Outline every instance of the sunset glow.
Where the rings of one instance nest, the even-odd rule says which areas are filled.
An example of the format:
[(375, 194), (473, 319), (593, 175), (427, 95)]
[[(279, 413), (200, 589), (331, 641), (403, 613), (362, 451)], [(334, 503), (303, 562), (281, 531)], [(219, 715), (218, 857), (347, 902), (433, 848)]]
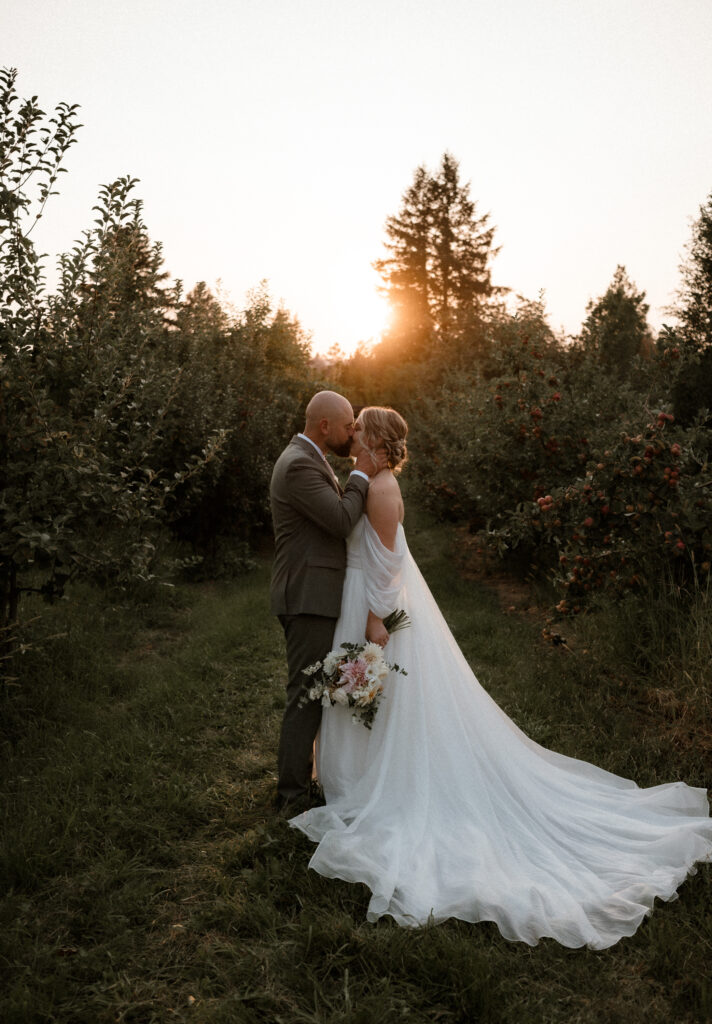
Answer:
[(51, 265), (91, 223), (98, 187), (126, 173), (136, 177), (150, 236), (163, 244), (166, 270), (190, 289), (199, 280), (221, 285), (238, 308), (247, 291), (266, 279), (276, 302), (282, 301), (311, 335), (315, 353), (339, 344), (345, 352), (380, 335), (387, 313), (371, 263), (383, 255), (384, 223), (396, 211), (418, 165), (435, 166), (446, 149), (456, 157), (480, 212), (490, 214), (500, 252), (493, 264), (493, 282), (533, 300), (543, 290), (552, 328), (578, 332), (589, 300), (604, 293), (618, 263), (647, 295), (650, 325), (659, 329), (679, 281), (678, 268), (691, 223), (712, 187), (712, 137), (707, 110), (712, 89), (712, 5), (703, 0), (674, 5), (665, 0), (594, 0), (585, 6), (556, 0), (505, 0), (496, 6), (471, 0), (443, 0), (440, 4), (326, 0), (207, 1), (198, 6), (185, 0), (127, 0), (119, 5), (39, 0), (24, 4), (2, 0), (3, 64), (19, 68), (18, 88), (48, 109), (60, 100), (79, 104), (82, 128), (36, 236)]
[(373, 292), (364, 291), (354, 302), (353, 330), (357, 337), (356, 341), (350, 344), (345, 340), (341, 345), (342, 350), (347, 354), (352, 353), (361, 341), (368, 346), (379, 341), (381, 336), (386, 329), (390, 318), (390, 308), (386, 299), (374, 290)]

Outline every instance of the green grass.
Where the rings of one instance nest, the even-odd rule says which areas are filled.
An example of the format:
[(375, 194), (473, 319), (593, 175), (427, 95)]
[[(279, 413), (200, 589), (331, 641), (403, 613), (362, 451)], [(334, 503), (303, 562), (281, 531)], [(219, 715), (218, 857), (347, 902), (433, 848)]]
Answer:
[[(284, 656), (281, 632), (267, 608), (268, 563), (263, 560), (252, 574), (234, 583), (188, 585), (135, 596), (115, 604), (87, 589), (48, 612), (38, 631), (68, 634), (21, 657), (18, 682), (3, 697), (1, 877), (6, 884), (0, 919), (0, 1018), (6, 1024), (36, 1022), (310, 1022), (500, 1022), (504, 1024), (695, 1023), (712, 1018), (712, 984), (707, 980), (712, 952), (712, 881), (707, 867), (685, 882), (678, 901), (659, 906), (633, 937), (604, 952), (566, 950), (547, 939), (534, 948), (503, 940), (494, 926), (454, 922), (417, 931), (400, 929), (387, 919), (367, 925), (365, 888), (325, 879), (306, 869), (312, 844), (272, 814), (276, 746), (283, 696)], [(648, 784), (678, 778), (700, 785), (711, 782), (698, 740), (705, 727), (690, 699), (682, 733), (669, 703), (650, 695), (665, 688), (630, 661), (623, 665), (603, 619), (575, 627), (568, 652), (542, 639), (543, 612), (506, 613), (492, 587), (459, 579), (452, 571), (451, 533), (413, 515), (407, 526), (411, 548), (481, 681), (521, 727), (540, 742)]]

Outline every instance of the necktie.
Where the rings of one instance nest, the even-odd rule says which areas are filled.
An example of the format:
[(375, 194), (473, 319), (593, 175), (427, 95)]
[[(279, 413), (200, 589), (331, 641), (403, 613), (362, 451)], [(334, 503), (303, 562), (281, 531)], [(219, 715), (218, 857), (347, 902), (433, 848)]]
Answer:
[(342, 493), (340, 484), (337, 476), (333, 468), (326, 458), (325, 454), (321, 451), (322, 458), (327, 468), (339, 494)]

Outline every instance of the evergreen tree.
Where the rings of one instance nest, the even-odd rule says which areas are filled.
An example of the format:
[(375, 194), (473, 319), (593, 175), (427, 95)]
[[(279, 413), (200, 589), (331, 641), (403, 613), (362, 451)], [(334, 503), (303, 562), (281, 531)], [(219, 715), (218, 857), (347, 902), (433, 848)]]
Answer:
[(404, 193), (399, 213), (387, 219), (385, 247), (390, 255), (373, 263), (384, 282), (384, 290), (392, 307), (392, 326), (384, 342), (385, 347), (402, 358), (417, 357), (431, 347), (439, 347), (466, 328), (476, 317), (481, 303), (495, 292), (491, 279), (489, 263), (496, 251), (492, 247), (494, 228), (488, 226), (488, 215), (476, 216), (476, 203), (470, 199), (470, 184), (461, 182), (458, 161), (446, 151), (434, 175), (423, 166), (417, 168), (411, 185)]
[(676, 314), (681, 323), (687, 344), (699, 349), (708, 348), (712, 343), (712, 192), (704, 205), (700, 207), (700, 216), (693, 226), (692, 238), (687, 248), (688, 258), (680, 268), (683, 280), (683, 285), (679, 293), (680, 303), (675, 309)]
[(482, 299), (491, 295), (493, 291), (488, 263), (491, 257), (494, 228), (487, 228), (488, 216), (477, 218), (475, 214), (475, 204), (469, 197), (469, 184), (460, 184), (458, 162), (446, 152), (443, 157), (439, 173), (432, 178), (433, 220), (432, 245), (435, 257), (431, 260), (432, 296), (436, 323), (443, 337), (465, 324), (468, 316)]
[(641, 354), (650, 338), (650, 331), (646, 320), (649, 307), (645, 301), (645, 293), (637, 290), (628, 277), (624, 266), (618, 265), (607, 291), (596, 301), (591, 300), (587, 307), (587, 317), (583, 325), (581, 339), (585, 347), (596, 351), (602, 365), (609, 371), (626, 372), (635, 356)]
[(429, 264), (431, 259), (432, 180), (424, 166), (416, 168), (413, 182), (404, 194), (399, 214), (388, 218), (386, 225), (388, 240), (385, 245), (391, 256), (374, 262), (374, 267), (383, 278), (386, 292), (392, 310), (390, 338), (405, 340), (412, 348), (419, 349), (433, 329), (434, 323), (431, 309)]
[(704, 205), (700, 207), (700, 216), (693, 226), (692, 237), (687, 249), (687, 259), (680, 267), (683, 283), (679, 293), (679, 304), (672, 310), (680, 322), (680, 327), (671, 332), (683, 356), (673, 389), (675, 415), (682, 424), (689, 425), (706, 409), (708, 425), (712, 420), (712, 192)]

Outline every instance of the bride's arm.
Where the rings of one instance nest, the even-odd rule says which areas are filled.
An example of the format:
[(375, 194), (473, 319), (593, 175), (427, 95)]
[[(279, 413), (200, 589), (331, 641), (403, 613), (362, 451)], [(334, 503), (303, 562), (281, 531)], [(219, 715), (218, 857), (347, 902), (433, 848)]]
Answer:
[[(397, 530), (402, 514), (402, 501), (398, 484), (390, 474), (383, 473), (378, 475), (371, 483), (367, 500), (366, 513), (382, 544), (391, 551), (395, 550)], [(387, 643), (389, 635), (383, 624), (383, 619), (369, 609), (365, 634), (368, 641), (377, 643), (384, 648)]]
[(365, 635), (367, 641), (375, 643), (384, 648), (388, 642), (389, 636), (382, 619), (378, 618), (373, 612), (369, 611), (368, 614)]

